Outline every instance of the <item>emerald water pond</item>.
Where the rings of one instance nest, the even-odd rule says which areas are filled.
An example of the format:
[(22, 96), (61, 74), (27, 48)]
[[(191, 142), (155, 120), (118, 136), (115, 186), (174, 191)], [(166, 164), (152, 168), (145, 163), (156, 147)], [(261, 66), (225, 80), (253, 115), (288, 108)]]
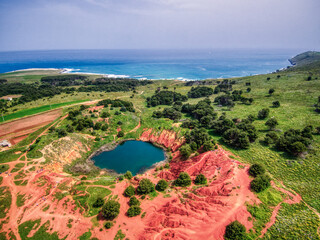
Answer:
[(127, 141), (117, 146), (114, 150), (102, 152), (92, 158), (96, 166), (100, 168), (104, 168), (113, 170), (118, 173), (124, 173), (128, 170), (132, 172), (133, 176), (139, 173), (142, 173), (156, 163), (165, 160), (165, 153), (162, 149), (155, 146), (150, 143), (146, 142), (138, 141)]

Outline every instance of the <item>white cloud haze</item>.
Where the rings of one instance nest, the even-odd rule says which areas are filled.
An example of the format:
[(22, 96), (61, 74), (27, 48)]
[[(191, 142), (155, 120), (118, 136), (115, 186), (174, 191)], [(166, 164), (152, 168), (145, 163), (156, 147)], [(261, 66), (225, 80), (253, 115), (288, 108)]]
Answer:
[(13, 50), (46, 49), (75, 49), (168, 48), (293, 48), (319, 50), (320, 46), (320, 0), (198, 0), (194, 1), (188, 0), (58, 0), (1, 0), (0, 5), (0, 51)]

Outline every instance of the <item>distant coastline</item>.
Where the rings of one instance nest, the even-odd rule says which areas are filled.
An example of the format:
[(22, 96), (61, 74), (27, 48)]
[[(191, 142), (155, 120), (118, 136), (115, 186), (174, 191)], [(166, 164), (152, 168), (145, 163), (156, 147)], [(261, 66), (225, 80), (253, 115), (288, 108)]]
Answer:
[(16, 71), (45, 70), (54, 70), (63, 73), (68, 73), (94, 75), (101, 75), (112, 78), (127, 78), (157, 80), (163, 79), (172, 80), (180, 80), (184, 81), (191, 80), (217, 79), (250, 76), (269, 73), (285, 68), (291, 63), (287, 60), (297, 53), (297, 51), (291, 50), (242, 50), (237, 50), (141, 50), (81, 50), (49, 51), (0, 52), (0, 73)]

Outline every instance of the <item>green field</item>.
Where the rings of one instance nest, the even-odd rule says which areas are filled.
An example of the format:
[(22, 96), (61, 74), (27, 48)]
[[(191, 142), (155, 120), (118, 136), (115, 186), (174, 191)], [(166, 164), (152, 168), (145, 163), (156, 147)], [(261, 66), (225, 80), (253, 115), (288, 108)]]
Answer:
[(50, 105), (46, 105), (39, 107), (28, 109), (23, 110), (10, 114), (2, 116), (0, 120), (0, 123), (3, 122), (11, 120), (28, 116), (40, 113), (51, 110), (56, 109), (61, 107), (79, 103), (87, 101), (88, 100), (76, 100), (78, 101), (73, 101), (69, 102), (54, 104)]

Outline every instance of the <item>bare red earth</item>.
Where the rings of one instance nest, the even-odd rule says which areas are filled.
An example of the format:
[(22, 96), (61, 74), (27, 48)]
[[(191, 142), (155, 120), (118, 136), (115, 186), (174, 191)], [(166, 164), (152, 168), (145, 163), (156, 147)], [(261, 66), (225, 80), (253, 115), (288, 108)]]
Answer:
[[(146, 129), (139, 139), (143, 141), (150, 141), (164, 146), (172, 150), (173, 159), (170, 164), (170, 169), (159, 171), (151, 170), (134, 178), (130, 181), (126, 180), (115, 184), (115, 188), (103, 187), (112, 190), (112, 195), (117, 196), (121, 205), (120, 213), (111, 229), (107, 230), (103, 227), (105, 220), (98, 216), (98, 226), (93, 226), (91, 219), (97, 217), (87, 218), (79, 209), (75, 210), (75, 204), (70, 193), (59, 202), (54, 195), (58, 192), (63, 192), (56, 187), (63, 182), (67, 186), (72, 187), (79, 181), (80, 177), (72, 177), (62, 172), (61, 167), (57, 174), (53, 172), (55, 168), (41, 164), (43, 159), (33, 160), (33, 164), (28, 166), (28, 160), (21, 161), (20, 159), (9, 163), (10, 170), (18, 163), (27, 163), (23, 169), (27, 170), (34, 166), (36, 167), (35, 171), (30, 171), (24, 179), (29, 180), (27, 186), (18, 186), (14, 184), (14, 178), (18, 173), (4, 175), (2, 186), (8, 186), (12, 194), (12, 205), (8, 213), (9, 219), (3, 226), (2, 230), (8, 233), (12, 231), (19, 240), (18, 225), (29, 220), (41, 219), (41, 225), (50, 220), (50, 232), (58, 232), (60, 237), (66, 237), (66, 239), (76, 239), (84, 233), (90, 230), (93, 237), (100, 239), (113, 239), (119, 229), (130, 239), (149, 240), (171, 239), (216, 240), (223, 239), (225, 228), (230, 222), (237, 220), (244, 224), (248, 230), (254, 225), (248, 220), (251, 216), (246, 207), (246, 203), (259, 203), (259, 201), (249, 188), (250, 182), (246, 166), (229, 157), (230, 153), (220, 148), (214, 151), (203, 153), (186, 161), (181, 161), (178, 150), (184, 139), (178, 139), (176, 133), (168, 131), (154, 132), (150, 129)], [(129, 207), (127, 198), (123, 196), (124, 189), (131, 184), (137, 186), (141, 178), (147, 178), (156, 184), (160, 179), (173, 180), (183, 171), (188, 172), (193, 180), (200, 172), (208, 178), (208, 185), (199, 187), (193, 185), (187, 188), (172, 188), (152, 199), (148, 196), (141, 203), (142, 212), (146, 212), (144, 217), (138, 216), (131, 218), (127, 217), (126, 213)], [(27, 195), (25, 205), (19, 208), (15, 204), (18, 193)], [(75, 154), (76, 149), (66, 150), (65, 157)], [(39, 228), (35, 228), (29, 235), (30, 238)], [(66, 227), (72, 218), (71, 228)], [(50, 207), (47, 211), (43, 211), (46, 207)], [(22, 156), (26, 156), (26, 152)]]

